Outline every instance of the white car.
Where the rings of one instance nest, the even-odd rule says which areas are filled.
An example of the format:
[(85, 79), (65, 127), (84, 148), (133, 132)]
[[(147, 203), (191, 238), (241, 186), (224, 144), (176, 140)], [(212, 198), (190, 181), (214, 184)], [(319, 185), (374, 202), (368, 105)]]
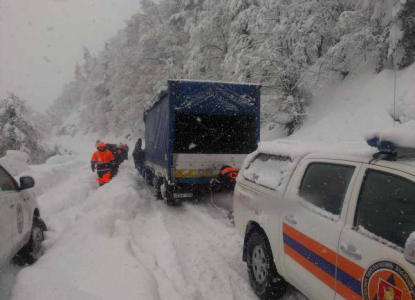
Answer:
[(14, 262), (19, 265), (25, 265), (34, 263), (40, 251), (41, 244), (44, 239), (44, 233), (47, 229), (45, 224), (40, 217), (40, 213), (34, 193), (30, 190), (34, 185), (34, 179), (29, 176), (21, 177), (18, 184), (11, 175), (0, 165), (0, 269), (13, 258)]
[(277, 141), (260, 144), (259, 149), (248, 157), (239, 174), (234, 196), (234, 216), (237, 229), (244, 237), (243, 259), (247, 264), (249, 277), (252, 288), (261, 299), (279, 299), (284, 293), (289, 282), (312, 300), (350, 299), (379, 300), (415, 300), (415, 159), (399, 159), (394, 151), (373, 156), (371, 151), (356, 152), (344, 151), (325, 153), (296, 142)]

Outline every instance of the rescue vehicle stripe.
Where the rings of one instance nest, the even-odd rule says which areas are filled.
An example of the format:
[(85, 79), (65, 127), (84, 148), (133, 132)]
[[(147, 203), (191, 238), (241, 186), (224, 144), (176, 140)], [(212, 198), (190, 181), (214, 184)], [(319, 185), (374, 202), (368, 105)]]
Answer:
[[(350, 300), (363, 300), (363, 298), (361, 295), (361, 291), (359, 291), (359, 295), (355, 293), (346, 286), (341, 283), (342, 282), (337, 281), (336, 290), (336, 292), (340, 295), (345, 299)], [(360, 286), (359, 287), (360, 289)]]
[(333, 281), (335, 277), (335, 265), (332, 264), (320, 256), (316, 254), (307, 248), (284, 233), (283, 237), (284, 241), (285, 245), (286, 244), (291, 248), (307, 259), (320, 269), (328, 274), (333, 277)]
[(347, 273), (342, 270), (343, 269), (337, 268), (337, 281), (345, 287), (351, 290), (358, 295), (361, 296), (361, 281), (359, 281), (355, 279)]
[[(330, 287), (336, 290), (336, 286), (332, 283), (335, 279), (337, 283), (337, 292), (346, 299), (362, 299), (361, 292), (361, 279), (365, 270), (354, 263), (331, 250), (301, 233), (287, 224), (283, 223), (283, 231), (284, 248), (286, 253), (306, 269)], [(337, 270), (337, 280), (336, 277), (336, 271), (335, 264), (330, 261), (336, 262), (336, 255), (339, 263)], [(315, 250), (323, 255), (316, 254)], [(331, 278), (327, 279), (328, 274)], [(335, 257), (333, 261), (333, 253)], [(323, 271), (325, 276), (322, 275)]]
[(303, 267), (311, 273), (328, 286), (334, 290), (335, 290), (335, 281), (333, 277), (322, 270), (305, 257), (301, 255), (295, 250), (291, 248), (288, 244), (284, 244), (284, 249), (286, 254), (290, 256), (292, 258)]
[(297, 230), (285, 223), (283, 223), (283, 232), (288, 235), (295, 240), (299, 242), (315, 253), (319, 255), (324, 257), (324, 259), (328, 260), (331, 264), (336, 265), (336, 261), (338, 267), (358, 281), (362, 280), (365, 270), (365, 269), (346, 258), (328, 248), (316, 241), (303, 234)]
[(307, 236), (285, 223), (283, 223), (283, 233), (289, 236), (294, 240), (304, 245), (310, 250), (315, 253), (319, 255), (324, 256), (324, 259), (330, 263), (335, 266), (336, 264), (337, 253), (328, 248), (316, 241)]
[(339, 268), (344, 271), (358, 281), (361, 281), (364, 275), (365, 271), (365, 269), (351, 261), (340, 255), (338, 255), (337, 264), (338, 268)]

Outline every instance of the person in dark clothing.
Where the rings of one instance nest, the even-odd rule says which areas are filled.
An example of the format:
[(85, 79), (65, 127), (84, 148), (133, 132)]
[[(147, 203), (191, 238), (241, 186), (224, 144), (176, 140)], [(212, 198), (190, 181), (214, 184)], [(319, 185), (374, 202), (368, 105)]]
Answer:
[(112, 153), (114, 157), (114, 161), (112, 169), (111, 176), (114, 177), (118, 174), (119, 165), (121, 164), (121, 158), (120, 153), (118, 148), (117, 150), (117, 145), (113, 144), (106, 144), (108, 150)]
[(142, 142), (141, 138), (139, 138), (136, 143), (135, 148), (132, 154), (134, 159), (134, 163), (136, 168), (139, 172), (142, 176), (143, 175), (145, 160), (145, 153), (143, 149), (142, 148)]
[(120, 147), (122, 154), (122, 159), (124, 160), (128, 160), (128, 156), (129, 148), (126, 144), (121, 143), (120, 146)]
[(117, 153), (118, 158), (119, 160), (119, 164), (122, 164), (123, 163), (125, 159), (124, 152), (122, 148), (121, 144), (117, 145), (115, 145), (115, 150)]

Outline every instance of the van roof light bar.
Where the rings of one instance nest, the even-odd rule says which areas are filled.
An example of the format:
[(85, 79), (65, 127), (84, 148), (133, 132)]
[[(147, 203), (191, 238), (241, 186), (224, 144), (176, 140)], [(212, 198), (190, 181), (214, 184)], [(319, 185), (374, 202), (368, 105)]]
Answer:
[(386, 140), (380, 140), (378, 136), (373, 138), (369, 139), (368, 138), (367, 143), (369, 146), (377, 148), (380, 151), (374, 154), (373, 153), (373, 158), (377, 160), (395, 161), (399, 159), (406, 158), (415, 158), (415, 148), (410, 148), (398, 147), (394, 142)]

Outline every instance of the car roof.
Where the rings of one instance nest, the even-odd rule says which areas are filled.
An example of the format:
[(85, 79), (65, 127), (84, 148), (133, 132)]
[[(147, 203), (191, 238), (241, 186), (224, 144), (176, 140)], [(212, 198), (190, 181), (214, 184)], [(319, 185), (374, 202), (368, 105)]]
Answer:
[(379, 159), (375, 160), (373, 158), (373, 154), (377, 152), (372, 149), (369, 149), (361, 152), (351, 153), (346, 152), (342, 153), (318, 152), (307, 155), (303, 158), (310, 159), (326, 159), (331, 160), (346, 161), (358, 163), (362, 163), (369, 164), (401, 171), (415, 176), (415, 159), (399, 159), (399, 158), (395, 161), (391, 161)]
[(349, 160), (359, 162), (369, 162), (372, 158), (372, 156), (376, 151), (362, 143), (336, 143), (314, 142), (301, 141), (282, 139), (269, 142), (261, 142), (256, 152), (273, 155), (287, 156), (293, 159), (306, 157), (309, 158), (324, 159)]
[(271, 142), (266, 142), (260, 143), (258, 150), (253, 153), (255, 155), (250, 155), (251, 159), (252, 159), (259, 153), (274, 155), (288, 156), (294, 159), (298, 158), (346, 161), (358, 163), (362, 163), (385, 167), (396, 170), (402, 171), (415, 176), (415, 159), (397, 159), (396, 161), (378, 160), (373, 160), (373, 154), (377, 153), (378, 150), (363, 143), (342, 143), (336, 144), (308, 142), (289, 140), (276, 140)]
[(318, 152), (307, 155), (305, 158), (310, 159), (321, 159), (338, 160), (354, 162), (359, 163), (370, 163), (371, 160), (373, 160), (373, 151), (368, 150), (370, 151), (365, 151), (357, 152), (353, 153), (345, 151), (346, 152)]
[(393, 161), (380, 160), (375, 162), (374, 165), (385, 167), (397, 170), (413, 175), (415, 175), (415, 160), (406, 159), (402, 160), (397, 159), (399, 160)]

